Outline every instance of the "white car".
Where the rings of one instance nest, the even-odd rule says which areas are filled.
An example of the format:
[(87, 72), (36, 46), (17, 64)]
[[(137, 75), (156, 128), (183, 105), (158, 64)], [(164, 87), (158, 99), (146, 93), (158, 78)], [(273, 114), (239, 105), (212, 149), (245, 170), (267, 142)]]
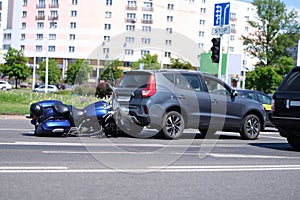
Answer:
[[(48, 93), (53, 92), (58, 92), (58, 88), (54, 85), (48, 85), (47, 91)], [(45, 92), (46, 87), (44, 86), (46, 85), (41, 85), (41, 86), (33, 90), (33, 92)]]
[(12, 85), (6, 81), (0, 81), (0, 89), (3, 90), (11, 90), (12, 89)]

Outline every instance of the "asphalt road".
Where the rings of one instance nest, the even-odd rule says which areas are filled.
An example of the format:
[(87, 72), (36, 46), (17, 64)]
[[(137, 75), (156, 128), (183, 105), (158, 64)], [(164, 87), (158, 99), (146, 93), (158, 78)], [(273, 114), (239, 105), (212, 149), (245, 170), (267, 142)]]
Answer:
[[(284, 138), (280, 137), (276, 129), (270, 128), (260, 134), (259, 140), (251, 141), (241, 140), (238, 133), (219, 132), (212, 138), (204, 139), (194, 130), (186, 130), (184, 137), (178, 140), (168, 140), (157, 138), (135, 138), (127, 137), (109, 138), (97, 136), (93, 137), (35, 137), (32, 133), (33, 127), (27, 119), (0, 117), (0, 176), (1, 184), (0, 189), (1, 199), (120, 199), (240, 199), (286, 199), (300, 199), (300, 181), (299, 177), (300, 167), (300, 152), (293, 151)], [(154, 130), (143, 130), (143, 136), (151, 135)]]

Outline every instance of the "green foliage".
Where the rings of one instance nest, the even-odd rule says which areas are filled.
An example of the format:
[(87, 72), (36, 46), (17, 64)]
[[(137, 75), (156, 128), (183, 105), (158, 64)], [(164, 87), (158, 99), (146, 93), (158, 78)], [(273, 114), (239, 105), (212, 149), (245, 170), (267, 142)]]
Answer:
[(160, 69), (161, 67), (158, 61), (158, 55), (154, 54), (156, 55), (145, 54), (147, 55), (145, 55), (140, 59), (136, 62), (133, 62), (132, 65), (132, 69), (134, 70), (138, 70), (140, 67), (140, 63), (143, 63), (144, 65), (144, 70), (149, 70)]
[(248, 52), (253, 56), (259, 59), (257, 66), (279, 66), (281, 56), (290, 56), (286, 50), (288, 47), (295, 46), (297, 41), (299, 38), (300, 25), (297, 19), (299, 14), (294, 10), (287, 12), (286, 8), (284, 3), (279, 0), (253, 0), (252, 4), (257, 8), (258, 21), (248, 21), (251, 27), (255, 28), (254, 32), (249, 34), (249, 36), (242, 36), (244, 43), (247, 47)]
[(0, 72), (2, 72), (4, 76), (9, 76), (9, 78), (14, 78), (15, 80), (15, 87), (17, 88), (18, 79), (19, 80), (25, 80), (30, 74), (30, 69), (26, 64), (28, 60), (28, 59), (24, 57), (23, 53), (21, 50), (17, 50), (13, 48), (10, 47), (6, 55), (5, 56), (5, 64), (0, 66)]
[(66, 83), (73, 85), (77, 83), (78, 84), (82, 84), (83, 82), (88, 80), (88, 72), (89, 74), (92, 70), (92, 67), (88, 65), (88, 63), (87, 61), (82, 59), (79, 59), (77, 60), (68, 66), (67, 73), (66, 71), (67, 76), (65, 80), (65, 84)]
[(74, 90), (74, 92), (76, 95), (85, 96), (95, 96), (95, 87), (90, 87), (87, 85), (78, 85), (80, 86), (76, 86)]
[(114, 60), (107, 65), (109, 66), (106, 66), (102, 74), (101, 75), (100, 80), (109, 81), (114, 81), (121, 77), (123, 73), (123, 72), (120, 68), (121, 65), (122, 67), (122, 62), (118, 60)]
[[(49, 84), (53, 84), (60, 83), (61, 81), (62, 72), (61, 71), (55, 59), (49, 59), (48, 64), (48, 82)], [(45, 78), (46, 64), (46, 59), (39, 64), (38, 74), (40, 75), (40, 79), (44, 82), (45, 82)]]
[(278, 87), (278, 86), (283, 79), (283, 76), (282, 76), (277, 73), (278, 67), (274, 67), (269, 66), (265, 67), (259, 67), (252, 71), (247, 73), (246, 80), (246, 88), (255, 90), (262, 91), (268, 94), (273, 93)]
[(194, 69), (192, 65), (191, 64), (191, 63), (178, 59), (180, 58), (173, 59), (175, 58), (171, 58), (171, 63), (170, 68), (173, 69), (185, 69), (190, 70)]

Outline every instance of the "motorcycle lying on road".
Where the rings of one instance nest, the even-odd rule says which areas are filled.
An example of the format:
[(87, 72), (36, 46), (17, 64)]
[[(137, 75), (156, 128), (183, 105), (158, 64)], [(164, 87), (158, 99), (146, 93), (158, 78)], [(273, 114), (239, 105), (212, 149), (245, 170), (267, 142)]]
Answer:
[(30, 109), (30, 115), (26, 116), (27, 118), (31, 118), (31, 122), (35, 127), (34, 134), (39, 136), (46, 135), (64, 136), (73, 135), (95, 135), (103, 133), (102, 126), (104, 126), (105, 120), (111, 107), (106, 101), (98, 101), (89, 105), (82, 109), (79, 109), (71, 105), (67, 105), (57, 100), (46, 100), (31, 104)]

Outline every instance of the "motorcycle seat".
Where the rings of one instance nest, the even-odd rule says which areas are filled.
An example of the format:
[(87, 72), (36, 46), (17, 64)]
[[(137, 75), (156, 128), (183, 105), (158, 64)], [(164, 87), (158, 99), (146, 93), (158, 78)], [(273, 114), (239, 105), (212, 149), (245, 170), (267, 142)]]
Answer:
[(64, 115), (66, 115), (70, 113), (70, 110), (68, 106), (64, 104), (60, 103), (54, 103), (53, 106), (54, 111), (57, 113)]

